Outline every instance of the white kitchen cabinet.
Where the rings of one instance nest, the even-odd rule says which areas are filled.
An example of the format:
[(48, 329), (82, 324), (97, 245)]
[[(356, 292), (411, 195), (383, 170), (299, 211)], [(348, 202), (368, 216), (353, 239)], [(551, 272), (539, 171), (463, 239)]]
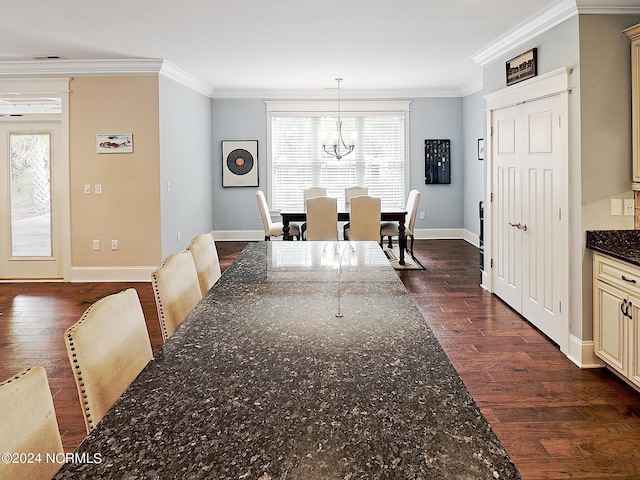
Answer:
[(633, 177), (634, 189), (640, 189), (640, 70), (640, 23), (625, 30), (625, 33), (631, 41), (631, 58), (632, 80), (632, 132), (633, 154)]
[(614, 370), (640, 389), (640, 268), (594, 252), (594, 313), (593, 317), (594, 325), (594, 332), (595, 354)]

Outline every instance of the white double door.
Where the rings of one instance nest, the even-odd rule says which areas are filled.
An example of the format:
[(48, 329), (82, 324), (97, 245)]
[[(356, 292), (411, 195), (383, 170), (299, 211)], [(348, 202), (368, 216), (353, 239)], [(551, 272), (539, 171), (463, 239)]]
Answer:
[(556, 95), (492, 111), (493, 200), (491, 204), (493, 209), (492, 283), (494, 292), (515, 310), (562, 347), (568, 339), (568, 325), (567, 306), (562, 307), (568, 288), (568, 149), (568, 131), (563, 97)]

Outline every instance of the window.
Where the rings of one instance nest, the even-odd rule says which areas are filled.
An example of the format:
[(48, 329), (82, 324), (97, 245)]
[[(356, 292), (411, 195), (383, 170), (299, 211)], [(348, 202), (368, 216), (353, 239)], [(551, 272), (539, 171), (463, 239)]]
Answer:
[(331, 102), (267, 102), (270, 129), (268, 166), (269, 170), (268, 195), (271, 209), (279, 210), (286, 205), (302, 203), (302, 189), (315, 186), (326, 187), (328, 196), (336, 197), (339, 201), (344, 198), (344, 189), (351, 186), (363, 186), (368, 188), (370, 195), (381, 197), (383, 204), (404, 205), (406, 180), (408, 176), (408, 166), (406, 142), (408, 102), (341, 102), (349, 108), (343, 108), (341, 114), (343, 136), (348, 139), (353, 131), (357, 134), (356, 148), (352, 153), (338, 160), (323, 151), (321, 136), (331, 134), (336, 128), (336, 104)]

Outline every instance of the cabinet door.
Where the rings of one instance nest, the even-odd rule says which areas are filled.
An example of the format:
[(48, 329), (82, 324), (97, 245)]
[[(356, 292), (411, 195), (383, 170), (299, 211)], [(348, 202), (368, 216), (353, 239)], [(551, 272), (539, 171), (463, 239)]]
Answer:
[(636, 183), (640, 182), (640, 70), (640, 39), (637, 39), (632, 42), (631, 47), (632, 79), (632, 132), (633, 154), (633, 182)]
[(595, 354), (626, 377), (628, 369), (626, 350), (627, 350), (626, 333), (627, 317), (623, 314), (623, 309), (626, 305), (627, 295), (623, 292), (601, 281), (596, 281), (594, 285), (594, 332)]
[(629, 351), (631, 356), (629, 366), (629, 379), (638, 386), (640, 386), (640, 297), (630, 296), (629, 299), (630, 307), (628, 311), (631, 318), (629, 319), (630, 331)]

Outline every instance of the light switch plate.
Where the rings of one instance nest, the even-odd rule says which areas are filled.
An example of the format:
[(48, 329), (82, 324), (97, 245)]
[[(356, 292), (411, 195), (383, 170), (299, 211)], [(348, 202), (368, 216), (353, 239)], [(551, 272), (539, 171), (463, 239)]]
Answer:
[(611, 215), (614, 216), (621, 216), (622, 214), (622, 199), (617, 198), (619, 199), (611, 199)]

